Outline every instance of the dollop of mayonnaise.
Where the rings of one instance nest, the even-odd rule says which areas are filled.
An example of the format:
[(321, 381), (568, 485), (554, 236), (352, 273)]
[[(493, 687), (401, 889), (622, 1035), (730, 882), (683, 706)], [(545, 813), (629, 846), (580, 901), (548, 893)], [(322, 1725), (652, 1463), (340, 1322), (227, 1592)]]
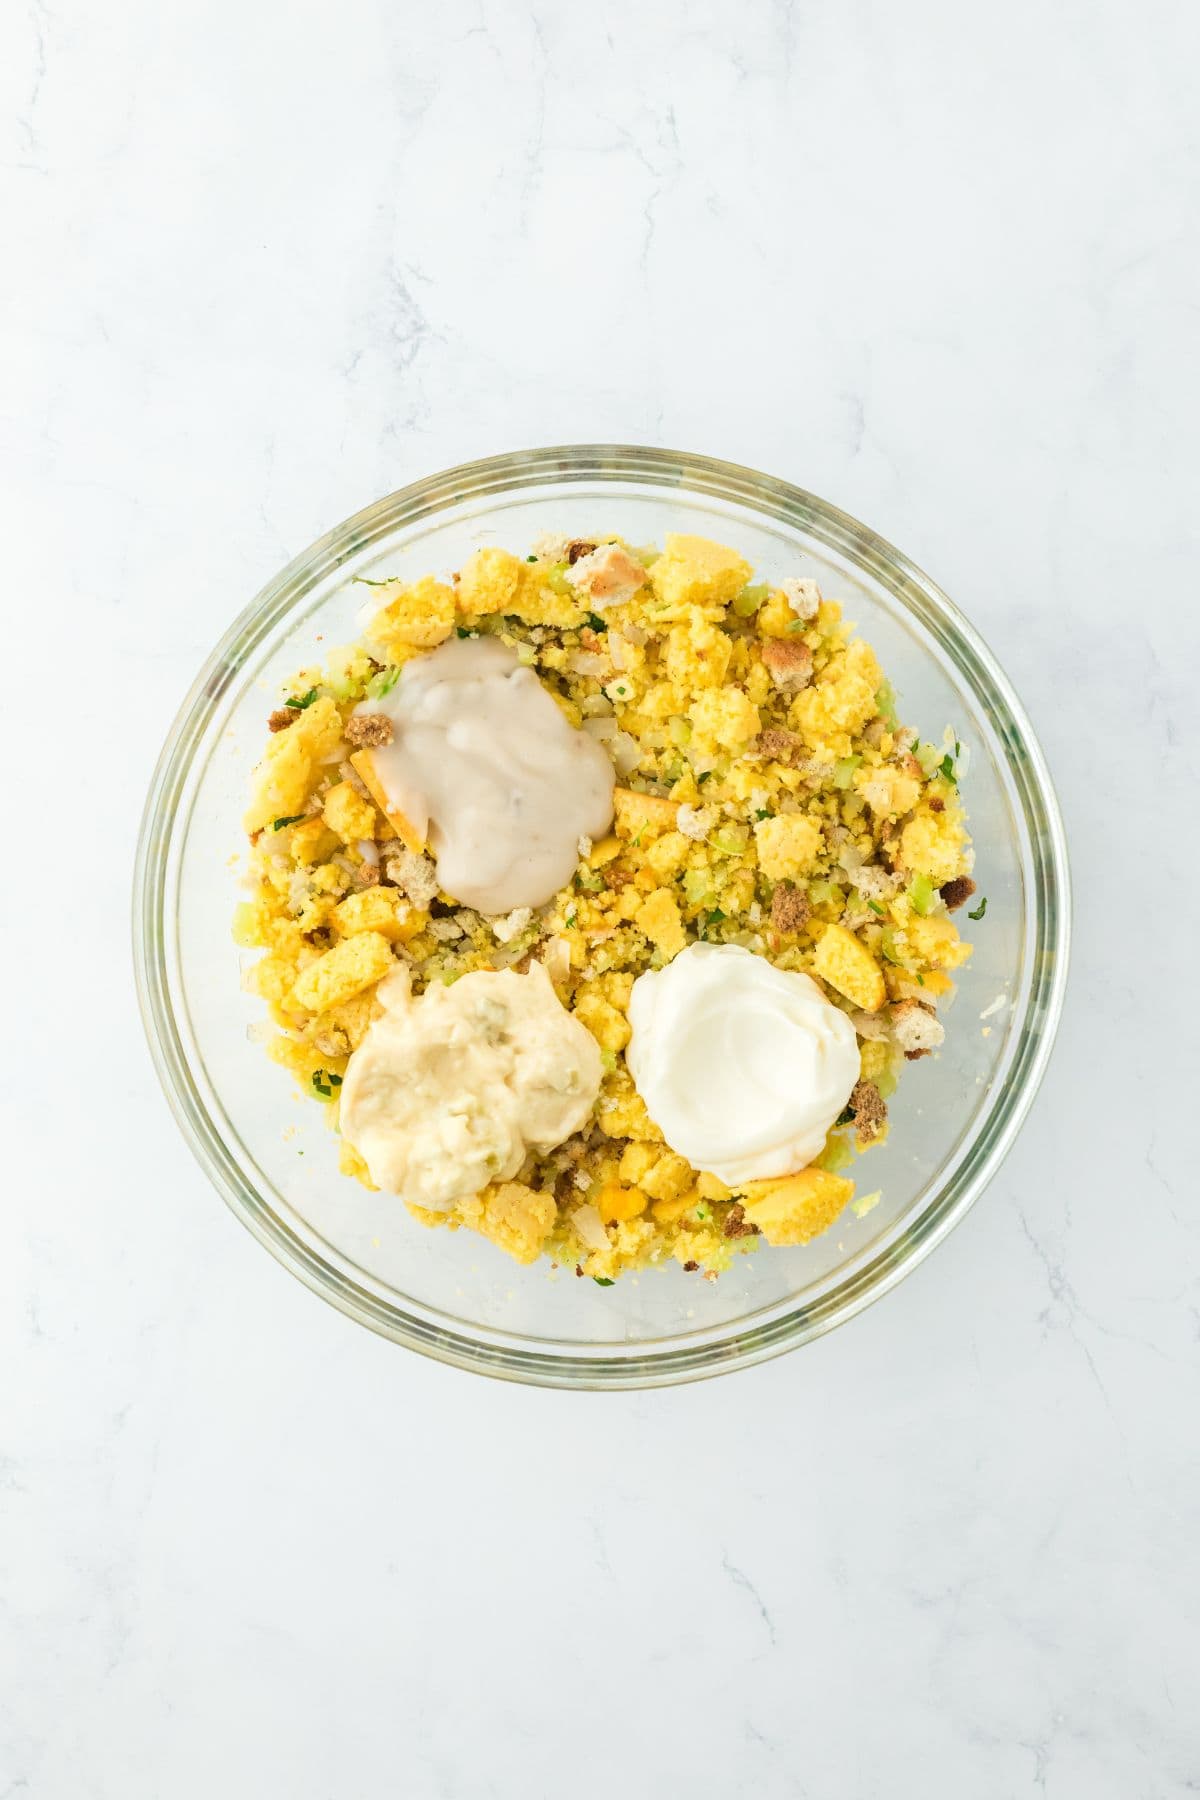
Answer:
[(535, 962), (527, 973), (482, 971), (465, 975), (449, 987), (437, 982), (413, 999), (407, 968), (398, 968), (376, 990), (384, 1009), (349, 1059), (340, 1093), (340, 1131), (364, 1159), (375, 1185), (429, 1210), (444, 1211), (493, 1182), (513, 1179), (530, 1149), (546, 1152), (587, 1122), (599, 1091), (602, 1073), (600, 1050), (590, 1032), (561, 1006), (545, 969)]
[(590, 736), (572, 726), (532, 669), (521, 664), (514, 650), (491, 637), (453, 639), (404, 665), (396, 686), (382, 701), (366, 703), (364, 710), (383, 712), (392, 720), (393, 742), (371, 752), (373, 767), (392, 808), (409, 820), (434, 853), (440, 886), (455, 899), (490, 916), (544, 903), (569, 881), (577, 865), (579, 837), (602, 838), (612, 821), (615, 772), (608, 755)]
[(625, 1059), (647, 1110), (673, 1151), (730, 1185), (796, 1172), (816, 1158), (860, 1075), (860, 1059), (854, 1026), (807, 975), (782, 970), (739, 946), (692, 943), (659, 972), (645, 972), (634, 982), (628, 1013), (632, 1034)]

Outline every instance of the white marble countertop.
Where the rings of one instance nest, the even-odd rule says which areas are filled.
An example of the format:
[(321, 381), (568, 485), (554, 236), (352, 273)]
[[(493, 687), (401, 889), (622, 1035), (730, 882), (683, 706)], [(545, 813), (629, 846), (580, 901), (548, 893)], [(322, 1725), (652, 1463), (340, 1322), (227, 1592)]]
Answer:
[[(554, 0), (163, 6), (155, 0), (14, 0), (0, 24), (0, 501), (5, 517), (6, 769), (20, 780), (4, 897), (7, 1174), (0, 1237), (0, 1797), (77, 1800), (668, 1796), (1160, 1800), (1198, 1787), (1200, 1296), (1194, 1138), (1197, 715), (1196, 12), (1167, 0), (977, 10), (942, 0), (555, 5)], [(1076, 964), (1057, 1056), (1033, 1115), (998, 1180), (953, 1237), (891, 1297), (827, 1340), (751, 1373), (683, 1390), (592, 1399), (488, 1384), (402, 1353), (321, 1306), (241, 1231), (192, 1163), (156, 1087), (131, 1000), (127, 887), (140, 803), (160, 740), (196, 665), (236, 610), (287, 557), (366, 500), (450, 463), (506, 447), (599, 438), (692, 447), (777, 472), (833, 500), (898, 542), (958, 599), (997, 651), (1034, 715), (1061, 789), (1078, 885)]]

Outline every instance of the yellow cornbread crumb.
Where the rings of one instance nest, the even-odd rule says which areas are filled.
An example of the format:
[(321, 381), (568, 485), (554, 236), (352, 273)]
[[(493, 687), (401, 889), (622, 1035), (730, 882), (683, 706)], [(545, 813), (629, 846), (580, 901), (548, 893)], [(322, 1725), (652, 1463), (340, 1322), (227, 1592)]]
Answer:
[(245, 829), (251, 834), (281, 818), (301, 814), (321, 763), (337, 747), (341, 734), (341, 718), (333, 699), (321, 696), (299, 714), (294, 724), (269, 738), (264, 759), (255, 772), (253, 800), (244, 818)]
[(687, 941), (678, 904), (668, 889), (658, 887), (640, 906), (634, 916), (635, 923), (663, 952), (668, 959), (681, 951)]
[(651, 567), (650, 580), (655, 597), (670, 607), (707, 603), (722, 606), (731, 601), (749, 581), (752, 569), (737, 552), (699, 536), (667, 533), (664, 540), (664, 550)]
[(831, 923), (826, 926), (817, 945), (813, 963), (815, 973), (865, 1012), (875, 1012), (882, 1006), (886, 997), (886, 986), (881, 966), (861, 942), (840, 924)]
[(803, 874), (811, 869), (823, 843), (821, 824), (803, 814), (785, 814), (755, 822), (754, 830), (760, 867), (771, 880), (782, 880)]
[(853, 1195), (854, 1182), (813, 1166), (777, 1181), (748, 1184), (744, 1204), (746, 1217), (759, 1228), (769, 1244), (783, 1246), (806, 1243), (826, 1229), (837, 1218)]
[(392, 952), (387, 938), (376, 931), (367, 931), (346, 939), (308, 965), (294, 984), (292, 998), (296, 1005), (314, 1013), (324, 1012), (379, 981), (393, 966)]
[(349, 782), (341, 782), (330, 790), (326, 797), (322, 815), (325, 823), (343, 842), (350, 844), (374, 838), (376, 815), (373, 806), (361, 797)]
[(530, 1263), (536, 1260), (554, 1223), (556, 1212), (553, 1194), (535, 1190), (515, 1180), (484, 1191), (478, 1230), (520, 1263)]
[(407, 942), (427, 924), (427, 916), (417, 909), (394, 888), (375, 886), (360, 893), (350, 895), (333, 909), (331, 917), (334, 926), (341, 936), (348, 937), (367, 931), (377, 932), (394, 942)]
[(453, 589), (431, 577), (425, 577), (410, 586), (391, 582), (376, 591), (380, 608), (371, 618), (366, 634), (370, 642), (380, 646), (388, 661), (405, 660), (403, 652), (432, 649), (449, 637), (454, 626), (456, 603)]

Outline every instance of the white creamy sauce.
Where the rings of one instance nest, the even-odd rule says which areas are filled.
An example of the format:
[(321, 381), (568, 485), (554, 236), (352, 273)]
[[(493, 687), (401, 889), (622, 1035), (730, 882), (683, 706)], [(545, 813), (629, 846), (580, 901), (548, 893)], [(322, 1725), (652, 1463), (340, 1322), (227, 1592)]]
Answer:
[(386, 713), (393, 725), (393, 743), (373, 750), (372, 762), (391, 804), (428, 837), (442, 888), (457, 900), (491, 916), (545, 903), (570, 880), (576, 866), (580, 836), (601, 838), (611, 825), (614, 768), (605, 751), (586, 734), (572, 727), (533, 670), (520, 663), (514, 650), (490, 637), (453, 639), (405, 665), (394, 689), (380, 702), (366, 702), (361, 710)]
[(340, 1131), (364, 1159), (376, 1185), (422, 1207), (440, 1211), (518, 1173), (528, 1150), (549, 1151), (583, 1126), (591, 1115), (602, 1077), (601, 1053), (591, 1033), (562, 1006), (543, 967), (535, 963), (526, 974), (479, 970), (448, 986), (435, 982), (418, 999), (411, 996), (408, 970), (400, 967), (378, 987), (383, 1010), (349, 1060), (340, 1092)]
[(633, 1033), (625, 1057), (640, 1096), (671, 1149), (730, 1185), (793, 1173), (819, 1155), (830, 1127), (841, 1113), (861, 1072), (855, 1026), (806, 975), (782, 970), (741, 947), (693, 943), (659, 972), (645, 972), (634, 982), (628, 1014)]

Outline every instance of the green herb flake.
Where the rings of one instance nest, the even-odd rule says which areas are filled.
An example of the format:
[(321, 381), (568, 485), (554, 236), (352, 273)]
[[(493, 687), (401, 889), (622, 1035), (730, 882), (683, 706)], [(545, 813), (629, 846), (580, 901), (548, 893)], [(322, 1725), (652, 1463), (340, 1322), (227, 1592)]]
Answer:
[(610, 1287), (614, 1285), (614, 1280), (610, 1278), (594, 1276), (592, 1278), (596, 1285), (603, 1287)]
[(456, 636), (460, 639), (466, 639), (474, 637), (479, 634), (463, 626), (456, 626)]
[(879, 916), (885, 916), (885, 910), (882, 905), (872, 900), (868, 900), (867, 905), (873, 912)]
[(969, 911), (967, 917), (974, 921), (982, 920), (986, 912), (988, 902), (985, 895), (981, 900), (978, 907)]
[(586, 623), (594, 632), (607, 632), (608, 628), (607, 622), (599, 616), (594, 613), (588, 612)]
[(298, 698), (294, 697), (287, 698), (284, 703), (287, 708), (298, 711), (303, 710), (310, 706), (317, 697), (318, 689), (314, 686), (304, 695)]
[(300, 815), (288, 815), (279, 817), (273, 820), (271, 828), (273, 832), (277, 832), (286, 827), (298, 822), (306, 816), (302, 814)]
[(575, 928), (577, 914), (574, 908), (565, 916), (564, 923), (567, 928)]
[(530, 554), (525, 559), (528, 564), (534, 564), (538, 561), (536, 555)]
[(331, 1079), (323, 1069), (314, 1072), (311, 1079), (313, 1087), (317, 1094), (326, 1099), (332, 1098), (332, 1091)]
[(698, 785), (701, 785), (713, 777), (714, 771), (709, 770), (703, 772), (698, 775), (697, 780)]
[(756, 820), (762, 820), (771, 817), (770, 809), (766, 808), (761, 808), (756, 811), (755, 816)]

